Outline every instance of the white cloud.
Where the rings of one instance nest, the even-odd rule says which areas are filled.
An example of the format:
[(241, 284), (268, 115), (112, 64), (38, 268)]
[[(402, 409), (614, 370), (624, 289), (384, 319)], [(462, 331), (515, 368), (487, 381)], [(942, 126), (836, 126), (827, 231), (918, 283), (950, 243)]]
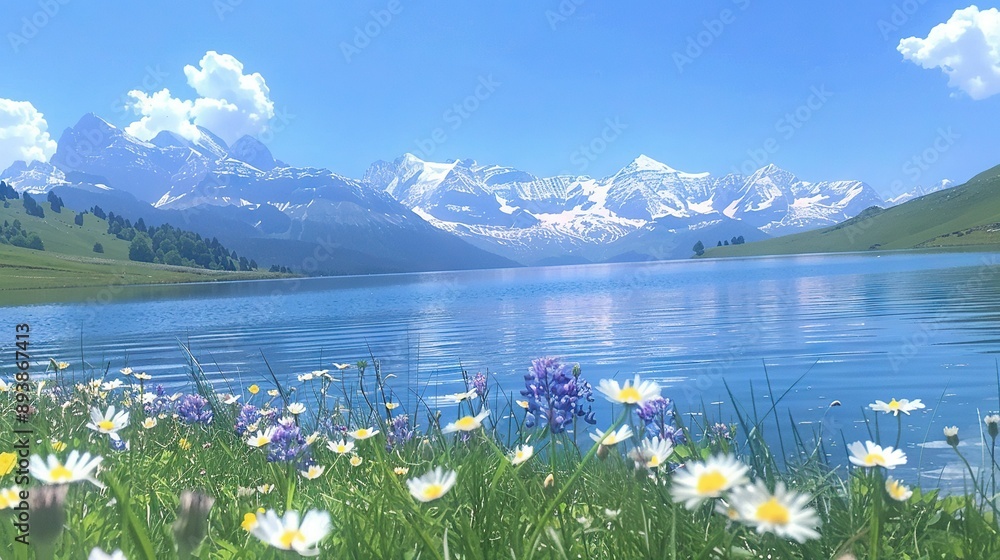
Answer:
[(194, 126), (201, 126), (215, 133), (229, 144), (244, 135), (257, 135), (266, 130), (269, 120), (274, 117), (274, 105), (269, 96), (269, 89), (260, 73), (244, 74), (244, 65), (233, 56), (210, 51), (200, 60), (198, 68), (188, 65), (183, 69), (188, 83), (200, 97), (190, 101), (175, 98), (165, 89), (152, 95), (137, 91), (129, 92), (132, 101), (128, 105), (142, 118), (126, 127), (127, 132), (147, 141), (163, 130), (169, 130), (189, 139), (197, 139), (200, 134)]
[(976, 5), (956, 11), (947, 22), (934, 27), (926, 38), (911, 37), (902, 40), (897, 48), (904, 58), (926, 69), (940, 68), (949, 78), (949, 85), (963, 91), (976, 100), (985, 99), (1000, 92), (1000, 10), (994, 8), (981, 11)]
[(0, 98), (0, 172), (17, 160), (46, 162), (56, 149), (56, 142), (51, 139), (47, 130), (48, 126), (43, 114), (38, 111), (30, 102), (12, 100)]

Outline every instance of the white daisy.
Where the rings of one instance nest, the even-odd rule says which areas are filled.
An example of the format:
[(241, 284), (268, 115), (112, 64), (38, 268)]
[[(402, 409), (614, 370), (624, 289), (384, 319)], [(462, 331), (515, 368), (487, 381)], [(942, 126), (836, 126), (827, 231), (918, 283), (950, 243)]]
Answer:
[(151, 417), (147, 417), (147, 418), (143, 420), (142, 425), (144, 429), (150, 429), (156, 426), (158, 422), (156, 418)]
[(649, 400), (660, 396), (660, 387), (657, 383), (650, 381), (640, 381), (639, 375), (635, 375), (633, 382), (626, 381), (623, 387), (617, 381), (611, 380), (601, 380), (598, 387), (599, 391), (605, 394), (608, 401), (631, 405), (640, 405)]
[(305, 405), (301, 403), (292, 403), (287, 406), (289, 412), (294, 415), (299, 415), (306, 411)]
[(407, 480), (407, 485), (412, 496), (419, 501), (426, 503), (437, 499), (441, 497), (449, 491), (454, 485), (457, 479), (457, 474), (453, 471), (445, 471), (440, 466), (420, 477)]
[(869, 405), (870, 409), (877, 412), (881, 412), (890, 413), (897, 416), (901, 412), (909, 415), (913, 410), (926, 408), (919, 398), (912, 401), (905, 399), (897, 400), (893, 398), (887, 403), (878, 399), (873, 403)]
[(86, 424), (86, 427), (103, 434), (107, 434), (113, 439), (119, 439), (117, 432), (126, 427), (129, 421), (129, 413), (124, 410), (116, 412), (115, 406), (111, 405), (103, 415), (97, 407), (91, 407), (90, 412), (92, 422)]
[(103, 462), (103, 457), (97, 456), (92, 458), (90, 453), (81, 454), (76, 450), (70, 452), (65, 463), (61, 463), (56, 455), (49, 455), (44, 462), (38, 455), (32, 455), (29, 462), (29, 473), (36, 479), (46, 484), (65, 484), (84, 480), (89, 481), (100, 488), (105, 486), (93, 477), (93, 471)]
[(513, 465), (517, 465), (526, 461), (532, 457), (534, 452), (533, 446), (529, 445), (521, 445), (513, 450), (511, 454), (508, 457), (512, 464)]
[(134, 378), (143, 381), (147, 381), (152, 379), (152, 376), (144, 372), (134, 374)]
[(379, 430), (372, 428), (361, 428), (347, 433), (348, 436), (356, 440), (364, 440), (370, 438), (379, 433)]
[(600, 430), (596, 430), (596, 434), (593, 433), (589, 434), (594, 441), (608, 447), (613, 446), (632, 437), (633, 433), (629, 425), (624, 425), (614, 432), (610, 432), (606, 434)]
[(463, 392), (447, 395), (442, 398), (446, 400), (455, 403), (460, 403), (466, 400), (473, 400), (478, 398), (478, 393), (474, 389), (466, 392)]
[(900, 481), (895, 479), (892, 477), (888, 477), (885, 483), (885, 487), (887, 492), (892, 499), (898, 501), (903, 502), (907, 500), (912, 496), (913, 492)]
[(633, 450), (629, 455), (636, 462), (636, 468), (644, 467), (650, 469), (654, 469), (659, 467), (665, 463), (673, 451), (673, 444), (671, 440), (667, 439), (660, 439), (658, 436), (651, 439), (644, 439), (639, 447)]
[(300, 522), (300, 514), (296, 511), (288, 511), (280, 519), (274, 510), (269, 510), (257, 516), (257, 523), (250, 532), (263, 542), (281, 550), (293, 550), (303, 556), (317, 556), (319, 552), (317, 546), (330, 532), (332, 528), (329, 513), (315, 510), (308, 511)]
[(248, 438), (247, 440), (247, 444), (252, 447), (262, 447), (270, 443), (277, 428), (272, 426), (263, 432), (258, 430), (255, 435)]
[(100, 390), (105, 392), (109, 392), (117, 389), (122, 387), (125, 384), (119, 379), (115, 379), (104, 383), (100, 385)]
[(446, 434), (458, 431), (463, 431), (467, 432), (475, 430), (482, 426), (482, 422), (489, 414), (489, 409), (485, 409), (475, 416), (465, 416), (454, 422), (448, 424), (442, 429), (442, 433)]
[(890, 447), (882, 447), (869, 440), (863, 444), (859, 441), (851, 444), (847, 447), (850, 453), (849, 459), (852, 464), (862, 467), (869, 468), (879, 466), (889, 469), (893, 469), (897, 466), (906, 464), (907, 458), (904, 452)]
[(96, 547), (91, 550), (87, 560), (128, 560), (121, 550), (116, 550), (109, 554), (104, 552), (101, 548)]
[(747, 474), (749, 468), (734, 457), (727, 455), (711, 456), (704, 462), (696, 462), (690, 463), (674, 474), (671, 492), (674, 500), (678, 502), (684, 502), (686, 508), (694, 511), (704, 500), (721, 497), (722, 493), (734, 487), (748, 482)]
[(770, 492), (762, 481), (758, 481), (754, 484), (736, 488), (731, 493), (729, 502), (738, 512), (741, 521), (756, 528), (757, 533), (772, 533), (782, 538), (790, 539), (800, 543), (821, 537), (817, 530), (820, 523), (820, 519), (815, 509), (806, 505), (813, 499), (807, 495), (787, 490), (783, 482), (778, 482), (774, 493)]
[(333, 367), (337, 369), (342, 371), (350, 368), (351, 366), (350, 364), (342, 363), (332, 363)]
[(339, 454), (348, 454), (354, 449), (355, 445), (353, 441), (340, 440), (339, 442), (335, 442), (331, 441), (327, 443), (327, 447), (332, 451)]
[(312, 465), (305, 471), (300, 471), (300, 474), (305, 478), (311, 480), (315, 479), (322, 475), (325, 471), (325, 467), (317, 465)]

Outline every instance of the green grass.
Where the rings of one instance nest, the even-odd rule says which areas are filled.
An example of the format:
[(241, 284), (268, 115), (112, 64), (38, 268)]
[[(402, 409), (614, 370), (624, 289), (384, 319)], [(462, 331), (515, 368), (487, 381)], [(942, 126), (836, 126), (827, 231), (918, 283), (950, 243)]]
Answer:
[[(91, 214), (85, 215), (83, 227), (74, 224), (75, 212), (65, 208), (59, 213), (51, 212), (47, 203), (40, 203), (46, 210), (44, 219), (26, 215), (21, 201), (10, 201), (9, 208), (0, 207), (0, 222), (19, 220), (25, 229), (39, 235), (43, 241), (45, 251), (39, 251), (0, 244), (0, 293), (17, 290), (106, 286), (111, 285), (146, 284), (277, 278), (289, 276), (264, 271), (232, 272), (135, 262), (128, 259), (129, 242), (107, 233), (107, 221), (99, 219)], [(0, 294), (0, 303), (19, 298), (17, 293)], [(103, 245), (104, 253), (93, 253), (93, 246), (98, 242)]]
[(767, 255), (918, 249), (959, 250), (997, 250), (1000, 246), (1000, 166), (979, 175), (963, 185), (934, 193), (882, 211), (870, 211), (832, 227), (735, 246), (714, 247), (706, 250), (705, 257), (738, 257)]
[[(91, 390), (84, 386), (57, 394), (42, 390), (35, 403), (39, 412), (31, 420), (34, 454), (66, 456), (69, 450), (89, 451), (105, 457), (97, 477), (110, 487), (102, 492), (85, 482), (72, 484), (67, 495), (65, 528), (56, 544), (54, 559), (80, 559), (94, 547), (121, 548), (129, 559), (174, 558), (174, 528), (182, 489), (198, 489), (216, 498), (208, 518), (207, 536), (193, 558), (218, 560), (287, 558), (242, 529), (245, 514), (265, 509), (330, 512), (333, 530), (321, 543), (321, 558), (419, 558), (450, 559), (533, 558), (644, 559), (843, 558), (849, 553), (860, 559), (1000, 558), (998, 523), (982, 491), (947, 497), (918, 489), (906, 503), (891, 501), (882, 489), (884, 472), (834, 470), (822, 460), (823, 450), (806, 434), (795, 432), (797, 446), (784, 461), (766, 445), (765, 429), (774, 424), (777, 404), (762, 407), (759, 419), (736, 408), (736, 437), (707, 437), (708, 424), (683, 427), (688, 442), (677, 446), (668, 464), (655, 471), (637, 470), (624, 455), (635, 439), (600, 453), (540, 430), (519, 429), (525, 413), (493, 385), (487, 428), (470, 432), (468, 440), (440, 433), (440, 425), (478, 410), (481, 400), (443, 407), (439, 421), (435, 409), (413, 406), (409, 418), (424, 428), (412, 441), (387, 450), (386, 399), (395, 389), (377, 368), (360, 367), (338, 375), (339, 381), (303, 381), (294, 388), (280, 387), (281, 398), (266, 396), (275, 385), (259, 378), (262, 391), (253, 395), (241, 386), (231, 388), (255, 405), (283, 408), (289, 398), (326, 403), (297, 418), (305, 433), (311, 433), (320, 417), (352, 428), (374, 426), (382, 430), (376, 437), (356, 442), (357, 467), (319, 442), (312, 445), (313, 459), (327, 471), (317, 480), (305, 480), (292, 465), (266, 461), (266, 449), (250, 448), (232, 429), (238, 405), (224, 405), (208, 393), (215, 414), (211, 425), (188, 424), (165, 413), (153, 429), (140, 427), (145, 415), (134, 389)], [(752, 529), (714, 512), (710, 502), (690, 512), (672, 498), (673, 470), (686, 463), (725, 453), (737, 454), (751, 469), (751, 475), (773, 489), (778, 480), (807, 495), (822, 520), (819, 538), (801, 544)], [(122, 453), (108, 450), (108, 438), (86, 428), (89, 406), (104, 408), (112, 403), (131, 409), (131, 424), (120, 433), (131, 447)], [(439, 466), (457, 471), (457, 485), (440, 499), (424, 504), (413, 499), (404, 481)], [(71, 367), (59, 373), (58, 386), (71, 387), (88, 379), (130, 379), (101, 369)], [(508, 447), (530, 438), (537, 454), (526, 463), (514, 467), (505, 456)], [(9, 393), (0, 397), (0, 429), (12, 433), (15, 398)], [(599, 418), (597, 427), (606, 429), (625, 420), (642, 433), (635, 415), (617, 410), (614, 418)], [(0, 524), (0, 539), (11, 544), (15, 535), (9, 512)], [(3, 554), (4, 559), (28, 557), (21, 546)], [(193, 367), (195, 385), (205, 388), (203, 373)], [(499, 438), (494, 428), (513, 428), (511, 438)], [(359, 395), (351, 406), (336, 394)], [(0, 478), (0, 487), (9, 487), (14, 474)], [(65, 452), (54, 452), (53, 441), (68, 445)], [(398, 467), (410, 469), (404, 476), (393, 472)]]

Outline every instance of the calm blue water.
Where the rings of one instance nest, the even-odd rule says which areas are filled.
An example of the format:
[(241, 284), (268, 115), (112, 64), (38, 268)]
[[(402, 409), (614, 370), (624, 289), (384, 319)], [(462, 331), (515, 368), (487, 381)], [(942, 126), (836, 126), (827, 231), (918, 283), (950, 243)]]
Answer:
[[(926, 438), (940, 440), (943, 425), (957, 424), (965, 441), (978, 440), (981, 415), (999, 408), (995, 355), (1000, 349), (1000, 255), (984, 254), (812, 256), (568, 267), (109, 289), (31, 295), (52, 300), (74, 297), (80, 302), (0, 307), (0, 338), (6, 356), (11, 355), (15, 323), (31, 323), (34, 356), (70, 361), (76, 374), (128, 365), (152, 374), (160, 384), (188, 387), (186, 359), (180, 343), (188, 344), (218, 387), (269, 383), (262, 354), (278, 375), (295, 383), (295, 374), (376, 356), (391, 380), (397, 399), (412, 406), (418, 393), (427, 399), (462, 390), (461, 371), (489, 371), (502, 387), (515, 393), (532, 358), (552, 354), (580, 364), (589, 381), (638, 374), (660, 381), (681, 412), (702, 412), (728, 421), (734, 419), (727, 383), (741, 407), (765, 411), (771, 406), (765, 368), (777, 397), (804, 375), (777, 407), (783, 423), (791, 415), (807, 433), (820, 432), (832, 446), (834, 460), (843, 461), (841, 431), (848, 441), (867, 437), (860, 410), (875, 399), (921, 398), (929, 408), (904, 419), (904, 447), (910, 456), (911, 478), (919, 467), (925, 485), (962, 474), (949, 449), (937, 444), (916, 446)], [(895, 422), (882, 418), (888, 444), (894, 441)], [(982, 449), (971, 445), (965, 449), (977, 465)], [(610, 423), (610, 414), (602, 404), (601, 424)], [(835, 398), (844, 405), (827, 410)], [(443, 405), (446, 421), (453, 409)]]

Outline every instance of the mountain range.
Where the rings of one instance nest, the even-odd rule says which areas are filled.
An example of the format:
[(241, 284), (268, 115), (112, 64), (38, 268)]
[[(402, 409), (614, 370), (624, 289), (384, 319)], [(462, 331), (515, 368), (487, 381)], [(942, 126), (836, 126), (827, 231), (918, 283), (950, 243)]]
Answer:
[(361, 179), (352, 179), (323, 168), (294, 167), (274, 158), (267, 146), (247, 135), (230, 145), (203, 127), (195, 141), (165, 131), (146, 142), (90, 113), (62, 133), (51, 162), (16, 162), (0, 175), (17, 190), (41, 193), (55, 189), (70, 207), (82, 209), (95, 205), (152, 224), (169, 223), (211, 236), (249, 257), (312, 274), (341, 274), (501, 267), (505, 266), (686, 258), (697, 240), (709, 246), (740, 237), (748, 241), (832, 225), (852, 217), (872, 206), (888, 206), (868, 184), (858, 181), (807, 182), (771, 164), (748, 176), (683, 172), (641, 155), (609, 178), (564, 175), (542, 178), (514, 168), (463, 160), (437, 164), (406, 154), (391, 162), (375, 161)]

